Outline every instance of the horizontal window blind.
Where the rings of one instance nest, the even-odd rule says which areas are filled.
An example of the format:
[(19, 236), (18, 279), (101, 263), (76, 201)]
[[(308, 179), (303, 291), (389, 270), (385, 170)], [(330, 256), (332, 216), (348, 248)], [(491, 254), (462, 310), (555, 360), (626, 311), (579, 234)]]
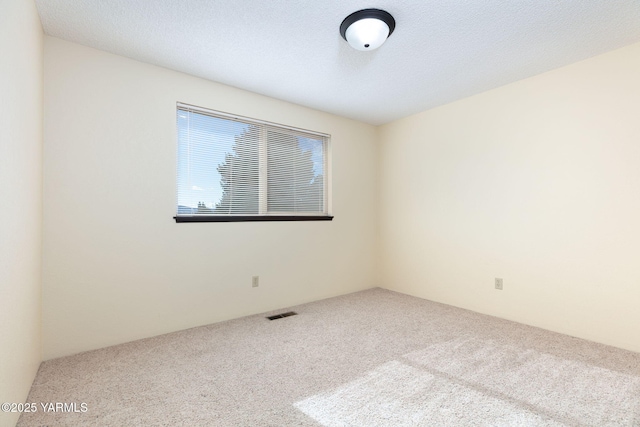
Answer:
[(321, 134), (213, 111), (178, 103), (177, 110), (178, 160), (177, 165), (177, 217), (264, 216), (328, 216), (328, 135)]

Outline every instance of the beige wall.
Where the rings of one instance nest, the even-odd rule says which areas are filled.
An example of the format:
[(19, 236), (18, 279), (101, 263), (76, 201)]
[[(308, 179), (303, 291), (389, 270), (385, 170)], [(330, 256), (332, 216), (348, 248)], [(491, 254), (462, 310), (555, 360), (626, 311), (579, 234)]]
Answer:
[[(374, 127), (53, 38), (45, 37), (45, 113), (43, 322), (45, 359), (69, 354), (369, 288), (375, 285), (376, 132)], [(176, 110), (177, 101), (331, 134), (333, 155), (333, 221), (307, 222), (205, 223), (175, 224)], [(251, 288), (251, 276), (260, 275), (260, 288)]]
[[(640, 58), (640, 43), (609, 53), (388, 124), (380, 129), (381, 243), (384, 285), (391, 289), (445, 303), (640, 352)], [(493, 290), (495, 277), (504, 278), (504, 291)]]
[[(640, 352), (639, 326), (640, 275), (635, 264), (640, 257), (640, 155), (638, 114), (640, 94), (640, 45), (635, 45), (391, 123), (378, 128), (52, 38), (45, 37), (44, 292), (43, 324), (46, 359), (363, 289), (382, 283), (391, 289)], [(176, 224), (173, 219), (175, 196), (175, 103), (179, 101), (327, 133), (333, 135), (333, 222)], [(493, 290), (494, 277), (504, 277), (505, 290)], [(251, 275), (261, 275), (261, 288), (251, 289)], [(382, 279), (378, 280), (377, 266), (382, 265)]]
[[(41, 332), (40, 325), (42, 226), (42, 87), (43, 76), (42, 55), (42, 30), (34, 2), (22, 0), (3, 1), (0, 16), (0, 195), (2, 206), (0, 210), (0, 402), (24, 402), (41, 360)], [(0, 426), (14, 426), (19, 414), (0, 412)]]

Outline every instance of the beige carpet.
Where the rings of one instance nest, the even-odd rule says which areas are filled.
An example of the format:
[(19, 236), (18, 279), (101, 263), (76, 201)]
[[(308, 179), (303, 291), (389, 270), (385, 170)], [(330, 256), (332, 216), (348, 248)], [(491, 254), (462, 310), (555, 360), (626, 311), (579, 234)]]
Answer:
[[(375, 289), (277, 311), (294, 310), (300, 314), (271, 321), (257, 315), (44, 362), (41, 366), (27, 401), (38, 403), (39, 411), (21, 416), (18, 426), (323, 426), (327, 427), (350, 426), (640, 426), (640, 354), (629, 352), (380, 289)], [(78, 412), (43, 412), (41, 402), (77, 403)], [(80, 403), (86, 403), (86, 412), (81, 411)]]

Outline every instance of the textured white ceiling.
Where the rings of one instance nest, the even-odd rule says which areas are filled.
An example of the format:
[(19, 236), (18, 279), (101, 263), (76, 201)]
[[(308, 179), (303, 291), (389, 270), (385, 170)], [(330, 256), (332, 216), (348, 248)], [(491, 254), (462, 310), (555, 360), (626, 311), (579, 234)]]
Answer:
[[(384, 123), (630, 44), (640, 41), (640, 0), (228, 0), (35, 0), (46, 34), (255, 92), (374, 124)], [(344, 17), (357, 10), (370, 7), (388, 10), (396, 19), (396, 30), (380, 49), (369, 52), (354, 51), (339, 35), (339, 26)]]

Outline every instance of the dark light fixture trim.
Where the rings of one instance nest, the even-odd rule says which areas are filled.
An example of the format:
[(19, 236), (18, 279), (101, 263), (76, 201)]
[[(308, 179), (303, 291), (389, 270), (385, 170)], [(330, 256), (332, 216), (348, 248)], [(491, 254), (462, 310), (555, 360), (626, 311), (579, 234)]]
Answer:
[[(361, 20), (368, 19), (376, 19), (386, 24), (389, 29), (389, 32), (385, 39), (389, 37), (393, 32), (395, 28), (395, 20), (391, 14), (383, 10), (377, 9), (364, 9), (355, 12), (346, 17), (340, 25), (340, 33), (342, 37), (354, 47), (347, 37), (347, 32), (350, 26)], [(365, 44), (364, 47), (369, 49), (369, 45)], [(380, 46), (378, 44), (374, 49)], [(362, 51), (367, 49), (358, 49)]]
[(370, 18), (374, 19), (378, 19), (386, 23), (389, 28), (389, 32), (388, 37), (392, 34), (395, 28), (395, 20), (391, 14), (383, 10), (377, 9), (364, 9), (355, 12), (346, 17), (340, 25), (340, 34), (347, 42), (346, 33), (348, 27), (357, 21)]

